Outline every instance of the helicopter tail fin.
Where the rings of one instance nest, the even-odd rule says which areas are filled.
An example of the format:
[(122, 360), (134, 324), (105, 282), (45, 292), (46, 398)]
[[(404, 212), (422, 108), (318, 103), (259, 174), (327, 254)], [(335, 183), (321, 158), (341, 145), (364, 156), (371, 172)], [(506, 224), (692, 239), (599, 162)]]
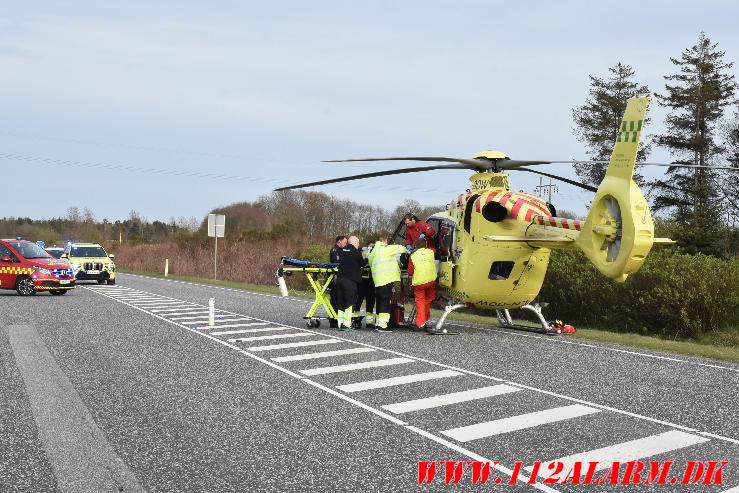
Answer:
[(618, 281), (624, 281), (632, 273), (639, 270), (654, 242), (669, 242), (670, 240), (654, 238), (654, 227), (647, 201), (642, 192), (633, 179), (638, 147), (650, 98), (643, 97), (629, 99), (610, 161), (604, 178), (598, 188), (580, 235), (575, 242), (601, 273)]

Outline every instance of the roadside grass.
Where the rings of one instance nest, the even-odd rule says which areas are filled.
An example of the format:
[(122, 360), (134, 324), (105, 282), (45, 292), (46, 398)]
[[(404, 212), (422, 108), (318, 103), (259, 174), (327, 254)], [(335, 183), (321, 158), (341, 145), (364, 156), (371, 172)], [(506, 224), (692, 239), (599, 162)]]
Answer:
[[(698, 341), (670, 340), (652, 336), (618, 332), (595, 327), (587, 328), (578, 326), (575, 334), (558, 336), (565, 338), (619, 345), (634, 348), (653, 350), (688, 356), (693, 356), (739, 363), (739, 333), (731, 332), (723, 332), (705, 337)], [(275, 286), (260, 285), (231, 281), (213, 280), (187, 276), (170, 275), (166, 278), (183, 281), (279, 295), (279, 289)], [(499, 327), (494, 315), (488, 316), (462, 311), (451, 313), (447, 320), (470, 323), (490, 327)], [(119, 272), (159, 278), (164, 278), (164, 274), (141, 271), (119, 269)], [(313, 299), (313, 291), (288, 289), (290, 296)], [(516, 324), (537, 326), (529, 320), (514, 320)], [(432, 309), (432, 317), (437, 318), (441, 315), (442, 311), (438, 309)], [(406, 304), (407, 312), (412, 308), (411, 304)]]

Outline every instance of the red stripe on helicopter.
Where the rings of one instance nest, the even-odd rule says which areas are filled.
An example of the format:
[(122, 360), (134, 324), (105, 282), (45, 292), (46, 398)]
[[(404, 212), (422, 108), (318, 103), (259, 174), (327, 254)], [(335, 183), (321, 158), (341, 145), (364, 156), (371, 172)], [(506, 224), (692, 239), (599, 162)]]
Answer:
[(517, 218), (520, 210), (521, 208), (525, 203), (525, 201), (521, 199), (516, 200), (516, 201), (511, 209), (511, 216), (515, 218)]
[(502, 197), (500, 201), (499, 201), (501, 205), (506, 205), (506, 204), (513, 194), (512, 192), (508, 192)]

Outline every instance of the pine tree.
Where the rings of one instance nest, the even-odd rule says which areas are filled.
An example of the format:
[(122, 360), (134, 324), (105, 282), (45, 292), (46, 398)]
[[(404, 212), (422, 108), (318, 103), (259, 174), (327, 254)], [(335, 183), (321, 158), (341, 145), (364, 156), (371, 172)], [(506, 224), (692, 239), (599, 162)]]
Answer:
[[(724, 151), (715, 141), (714, 134), (726, 106), (735, 103), (734, 95), (737, 85), (732, 74), (726, 72), (734, 64), (723, 62), (725, 52), (717, 50), (717, 46), (701, 31), (696, 45), (683, 51), (680, 59), (671, 58), (672, 63), (679, 69), (679, 73), (666, 76), (665, 95), (655, 94), (659, 102), (671, 110), (665, 121), (668, 132), (655, 138), (657, 144), (667, 148), (678, 160), (674, 163), (704, 165), (712, 164)], [(721, 229), (717, 173), (706, 169), (668, 168), (667, 178), (652, 182), (655, 210), (670, 209), (674, 210), (674, 217), (683, 227), (676, 240), (690, 251), (717, 254)]]
[[(573, 109), (573, 118), (576, 125), (574, 132), (577, 138), (588, 146), (587, 156), (597, 161), (606, 161), (610, 159), (614, 144), (618, 135), (620, 124), (629, 98), (648, 95), (650, 91), (646, 85), (640, 85), (633, 80), (635, 72), (633, 68), (620, 62), (608, 69), (611, 75), (607, 80), (590, 75), (591, 87), (584, 105)], [(608, 164), (586, 163), (575, 164), (576, 172), (583, 181), (597, 186), (603, 179)], [(645, 143), (640, 148), (637, 159), (642, 162), (648, 155), (651, 146)], [(641, 181), (641, 176), (635, 175), (637, 182)]]
[[(739, 112), (736, 112), (733, 120), (727, 123), (724, 127), (726, 158), (730, 166), (739, 168)], [(724, 193), (725, 205), (724, 209), (729, 211), (728, 213), (735, 217), (739, 214), (739, 172), (735, 171), (725, 171), (722, 175), (722, 182), (726, 185), (723, 187)], [(736, 225), (736, 219), (731, 223)]]

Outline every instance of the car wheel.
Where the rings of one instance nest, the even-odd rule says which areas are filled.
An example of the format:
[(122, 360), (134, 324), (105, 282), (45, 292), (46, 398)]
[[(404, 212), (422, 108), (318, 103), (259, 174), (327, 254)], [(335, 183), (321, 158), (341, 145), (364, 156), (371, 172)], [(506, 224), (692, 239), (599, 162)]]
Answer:
[(102, 279), (98, 279), (97, 282), (99, 284), (105, 284), (106, 280)]
[(30, 277), (26, 276), (19, 276), (16, 281), (15, 288), (19, 295), (24, 296), (28, 296), (32, 295), (36, 293), (34, 289), (33, 281)]
[(109, 279), (111, 280), (107, 280), (107, 285), (115, 285), (115, 279)]
[(68, 290), (62, 289), (58, 290), (50, 290), (51, 295), (64, 295), (66, 294)]

